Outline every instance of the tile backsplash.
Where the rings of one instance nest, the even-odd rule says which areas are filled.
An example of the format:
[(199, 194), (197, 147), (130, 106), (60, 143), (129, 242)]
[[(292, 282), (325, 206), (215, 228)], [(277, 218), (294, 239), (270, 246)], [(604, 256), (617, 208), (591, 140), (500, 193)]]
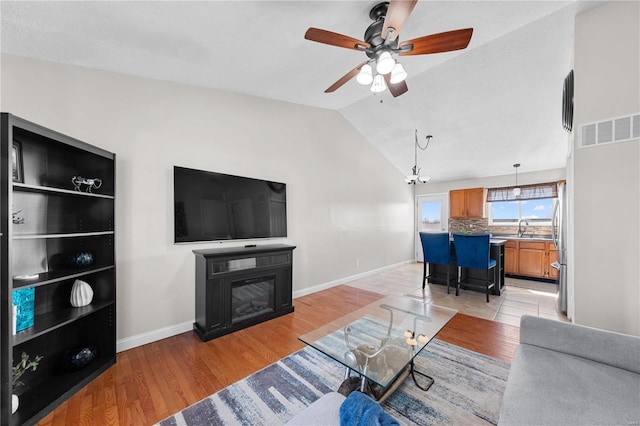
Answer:
[[(487, 218), (475, 219), (457, 219), (449, 218), (449, 232), (460, 232), (462, 229), (476, 233), (488, 232), (494, 235), (516, 235), (518, 232), (518, 226), (489, 226)], [(525, 226), (525, 235), (530, 235), (542, 237), (549, 237), (551, 234), (551, 226)]]

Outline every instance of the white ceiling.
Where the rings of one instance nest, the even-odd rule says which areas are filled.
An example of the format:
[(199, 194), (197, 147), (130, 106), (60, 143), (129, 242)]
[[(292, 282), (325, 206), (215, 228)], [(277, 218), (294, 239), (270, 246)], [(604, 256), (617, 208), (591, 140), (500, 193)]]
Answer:
[(333, 94), (322, 93), (327, 87), (366, 58), (363, 53), (304, 40), (306, 28), (313, 26), (362, 39), (370, 20), (367, 12), (379, 1), (261, 1), (25, 2), (1, 2), (1, 51), (5, 53), (116, 72), (337, 110), (403, 173), (409, 172), (414, 160), (414, 132), (417, 128), (421, 144), (428, 133), (434, 136), (428, 150), (418, 152), (418, 164), (435, 182), (515, 173), (512, 164), (521, 162), (519, 173), (565, 167), (567, 136), (561, 125), (562, 82), (572, 65), (574, 15), (601, 2), (581, 1), (419, 1), (400, 35), (401, 41), (457, 28), (475, 28), (469, 47), (464, 51), (399, 58), (407, 71), (409, 92), (395, 99), (387, 92), (376, 96), (354, 79)]

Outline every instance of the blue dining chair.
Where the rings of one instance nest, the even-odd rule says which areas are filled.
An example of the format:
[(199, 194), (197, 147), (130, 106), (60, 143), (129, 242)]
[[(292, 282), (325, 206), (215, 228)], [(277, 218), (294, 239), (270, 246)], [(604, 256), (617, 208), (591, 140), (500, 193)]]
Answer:
[[(490, 234), (462, 234), (454, 233), (453, 236), (458, 268), (457, 290), (460, 287), (462, 274), (460, 268), (468, 268), (486, 270), (486, 279), (484, 284), (478, 284), (467, 282), (463, 283), (467, 287), (480, 287), (485, 289), (487, 302), (489, 302), (489, 292), (495, 285), (495, 272), (496, 260), (490, 258)], [(490, 273), (493, 269), (493, 279), (490, 281)]]
[[(422, 245), (424, 265), (422, 287), (424, 290), (427, 277), (427, 264), (437, 264), (446, 265), (447, 294), (449, 294), (450, 283), (451, 279), (450, 274), (450, 266), (456, 262), (456, 256), (450, 241), (449, 233), (433, 233), (419, 232)], [(460, 294), (456, 286), (456, 295)]]

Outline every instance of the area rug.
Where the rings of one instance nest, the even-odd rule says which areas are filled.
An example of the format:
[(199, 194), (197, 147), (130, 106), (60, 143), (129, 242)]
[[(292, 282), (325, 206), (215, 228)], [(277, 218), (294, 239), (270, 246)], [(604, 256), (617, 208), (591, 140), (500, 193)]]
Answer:
[[(409, 377), (383, 404), (383, 409), (404, 425), (496, 425), (510, 364), (434, 339), (415, 359), (416, 368), (432, 376), (436, 381), (426, 393), (418, 388)], [(242, 425), (282, 425), (325, 393), (336, 390), (344, 379), (344, 367), (313, 348), (305, 348), (239, 381), (160, 422), (159, 426)]]

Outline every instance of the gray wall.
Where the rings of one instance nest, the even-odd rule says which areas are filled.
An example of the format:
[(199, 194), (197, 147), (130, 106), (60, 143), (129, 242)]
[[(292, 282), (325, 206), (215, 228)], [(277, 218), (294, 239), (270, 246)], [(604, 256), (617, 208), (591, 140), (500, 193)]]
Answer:
[[(640, 335), (640, 182), (640, 144), (638, 140), (583, 148), (578, 148), (580, 134), (576, 133), (573, 162), (574, 186), (573, 211), (574, 226), (575, 322), (630, 334)], [(640, 112), (640, 2), (611, 2), (576, 16), (575, 59), (575, 106), (574, 129), (579, 129), (581, 125)]]
[(288, 186), (288, 239), (271, 241), (288, 243), (298, 246), (294, 253), (294, 293), (301, 294), (338, 282), (342, 279), (413, 260), (413, 194), (398, 171), (336, 112), (251, 97), (3, 55), (2, 60), (2, 110), (117, 153), (116, 247), (117, 253), (117, 334), (120, 350), (191, 329), (194, 318), (194, 257), (191, 250), (233, 245), (229, 243), (173, 245), (173, 165), (286, 182)]

